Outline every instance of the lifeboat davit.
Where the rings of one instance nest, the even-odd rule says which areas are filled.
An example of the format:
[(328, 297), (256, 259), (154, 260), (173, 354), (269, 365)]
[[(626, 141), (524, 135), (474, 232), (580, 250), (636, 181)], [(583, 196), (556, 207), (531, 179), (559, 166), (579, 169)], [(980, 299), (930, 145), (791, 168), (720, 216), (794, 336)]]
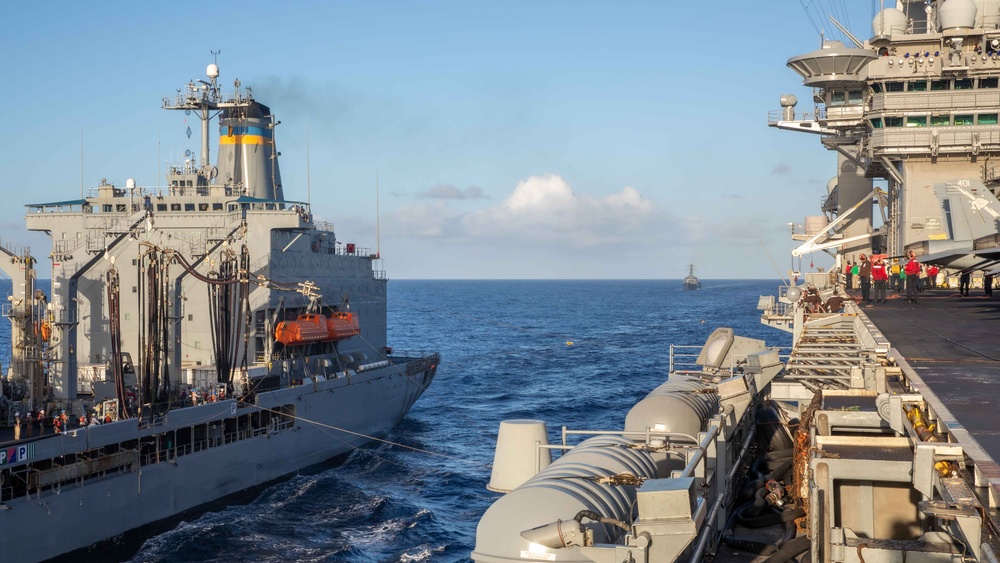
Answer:
[(294, 321), (284, 321), (279, 323), (275, 330), (275, 339), (285, 345), (298, 345), (324, 341), (328, 341), (329, 331), (326, 316), (317, 314), (305, 314), (300, 316)]
[(327, 341), (337, 341), (352, 337), (360, 334), (358, 317), (352, 312), (335, 312), (325, 320), (328, 332)]

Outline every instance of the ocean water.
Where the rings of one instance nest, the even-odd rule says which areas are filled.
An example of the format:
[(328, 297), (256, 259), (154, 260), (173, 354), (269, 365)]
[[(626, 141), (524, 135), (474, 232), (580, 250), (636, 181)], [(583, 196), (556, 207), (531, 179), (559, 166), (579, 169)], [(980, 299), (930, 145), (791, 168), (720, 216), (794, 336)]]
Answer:
[(778, 281), (704, 280), (702, 291), (682, 291), (680, 281), (406, 281), (389, 282), (389, 344), (397, 350), (438, 350), (443, 359), (433, 384), (386, 440), (353, 452), (339, 465), (313, 469), (270, 486), (254, 498), (194, 517), (148, 539), (129, 556), (133, 562), (209, 561), (434, 562), (467, 561), (474, 546), (477, 521), (498, 495), (487, 490), (497, 430), (502, 420), (516, 418), (545, 419), (553, 443), (562, 425), (580, 429), (621, 429), (628, 409), (667, 377), (669, 344), (701, 344), (717, 326), (731, 326), (739, 335), (766, 339), (770, 345), (789, 345), (789, 335), (760, 325), (757, 296), (775, 294)]

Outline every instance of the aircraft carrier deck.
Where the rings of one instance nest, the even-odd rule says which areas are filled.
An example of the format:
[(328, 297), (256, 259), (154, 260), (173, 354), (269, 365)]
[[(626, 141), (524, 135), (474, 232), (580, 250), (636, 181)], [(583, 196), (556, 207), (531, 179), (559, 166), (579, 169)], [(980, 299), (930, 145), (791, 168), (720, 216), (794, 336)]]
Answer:
[(936, 410), (940, 415), (947, 411), (953, 418), (947, 425), (955, 431), (965, 430), (983, 450), (989, 459), (977, 459), (977, 466), (982, 469), (991, 465), (996, 469), (990, 479), (1000, 475), (1000, 468), (994, 460), (1000, 459), (1000, 427), (997, 423), (997, 406), (1000, 401), (1000, 350), (998, 346), (998, 325), (993, 323), (1000, 320), (1000, 299), (983, 296), (981, 289), (969, 297), (962, 297), (953, 289), (923, 290), (916, 305), (901, 298), (891, 299), (886, 303), (862, 310), (885, 336), (898, 354), (892, 354), (897, 363), (908, 365), (941, 404)]

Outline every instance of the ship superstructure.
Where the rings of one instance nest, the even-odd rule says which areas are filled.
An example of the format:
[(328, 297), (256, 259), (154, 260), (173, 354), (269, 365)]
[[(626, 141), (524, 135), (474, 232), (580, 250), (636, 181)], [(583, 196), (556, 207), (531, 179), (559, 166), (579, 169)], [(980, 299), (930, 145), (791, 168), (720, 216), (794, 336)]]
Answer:
[[(49, 234), (54, 242), (47, 258), (5, 245), (0, 266), (14, 281), (14, 293), (4, 311), (12, 323), (12, 365), (5, 382), (4, 419), (8, 429), (17, 422), (22, 433), (0, 459), (0, 525), (9, 539), (0, 546), (0, 558), (12, 561), (41, 560), (100, 541), (342, 454), (391, 429), (433, 380), (438, 355), (394, 356), (386, 341), (386, 276), (377, 253), (337, 239), (332, 225), (315, 220), (309, 204), (284, 199), (275, 145), (276, 118), (236, 80), (235, 94), (223, 95), (217, 65), (211, 64), (205, 80), (193, 81), (162, 106), (196, 115), (201, 121), (201, 154), (169, 169), (166, 186), (145, 188), (128, 179), (123, 188), (104, 181), (85, 198), (28, 205), (27, 228)], [(52, 264), (51, 296), (37, 287), (36, 260), (48, 258)], [(209, 160), (210, 120), (219, 119), (219, 153), (215, 166)], [(102, 517), (93, 519), (90, 511), (100, 505)], [(53, 421), (63, 433), (53, 436)]]
[[(995, 163), (1000, 154), (1000, 5), (997, 1), (950, 0), (942, 2), (905, 2), (879, 10), (872, 23), (873, 37), (863, 42), (846, 32), (849, 44), (825, 40), (820, 49), (790, 58), (787, 65), (802, 77), (804, 85), (812, 88), (815, 106), (812, 112), (796, 113), (797, 98), (790, 95), (781, 96), (782, 111), (771, 114), (770, 126), (818, 135), (823, 145), (838, 154), (838, 175), (829, 182), (822, 216), (806, 218), (811, 227), (796, 237), (805, 243), (795, 251), (796, 255), (824, 249), (844, 260), (856, 261), (860, 253), (882, 252), (898, 257), (913, 249), (920, 258), (955, 268), (985, 267), (1000, 255), (997, 249), (995, 212), (987, 207), (1000, 187), (1000, 174)], [(880, 224), (872, 226), (872, 201), (881, 209)], [(884, 180), (887, 188), (875, 187), (873, 180)], [(947, 201), (947, 193), (960, 197), (961, 201)]]

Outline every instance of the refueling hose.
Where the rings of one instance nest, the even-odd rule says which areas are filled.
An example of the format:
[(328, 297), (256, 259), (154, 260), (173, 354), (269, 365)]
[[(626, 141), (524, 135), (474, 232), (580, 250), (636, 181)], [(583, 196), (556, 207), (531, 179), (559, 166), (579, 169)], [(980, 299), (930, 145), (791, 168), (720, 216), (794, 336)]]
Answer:
[(582, 524), (582, 519), (587, 518), (593, 521), (604, 524), (608, 524), (616, 526), (628, 533), (631, 533), (631, 529), (628, 525), (621, 521), (616, 519), (604, 517), (593, 511), (587, 510), (583, 510), (578, 512), (574, 519), (578, 524)]
[(792, 438), (778, 409), (772, 401), (767, 401), (757, 410), (756, 417), (756, 423), (762, 429), (761, 436), (763, 445), (769, 451), (783, 450), (793, 448), (793, 443)]
[(737, 520), (740, 525), (749, 528), (759, 528), (788, 523), (805, 516), (805, 512), (804, 508), (800, 507), (782, 511), (778, 513), (765, 514), (760, 516), (746, 516), (738, 513)]
[(787, 542), (763, 562), (765, 563), (786, 563), (795, 557), (810, 549), (811, 545), (811, 541), (808, 536), (799, 536)]

